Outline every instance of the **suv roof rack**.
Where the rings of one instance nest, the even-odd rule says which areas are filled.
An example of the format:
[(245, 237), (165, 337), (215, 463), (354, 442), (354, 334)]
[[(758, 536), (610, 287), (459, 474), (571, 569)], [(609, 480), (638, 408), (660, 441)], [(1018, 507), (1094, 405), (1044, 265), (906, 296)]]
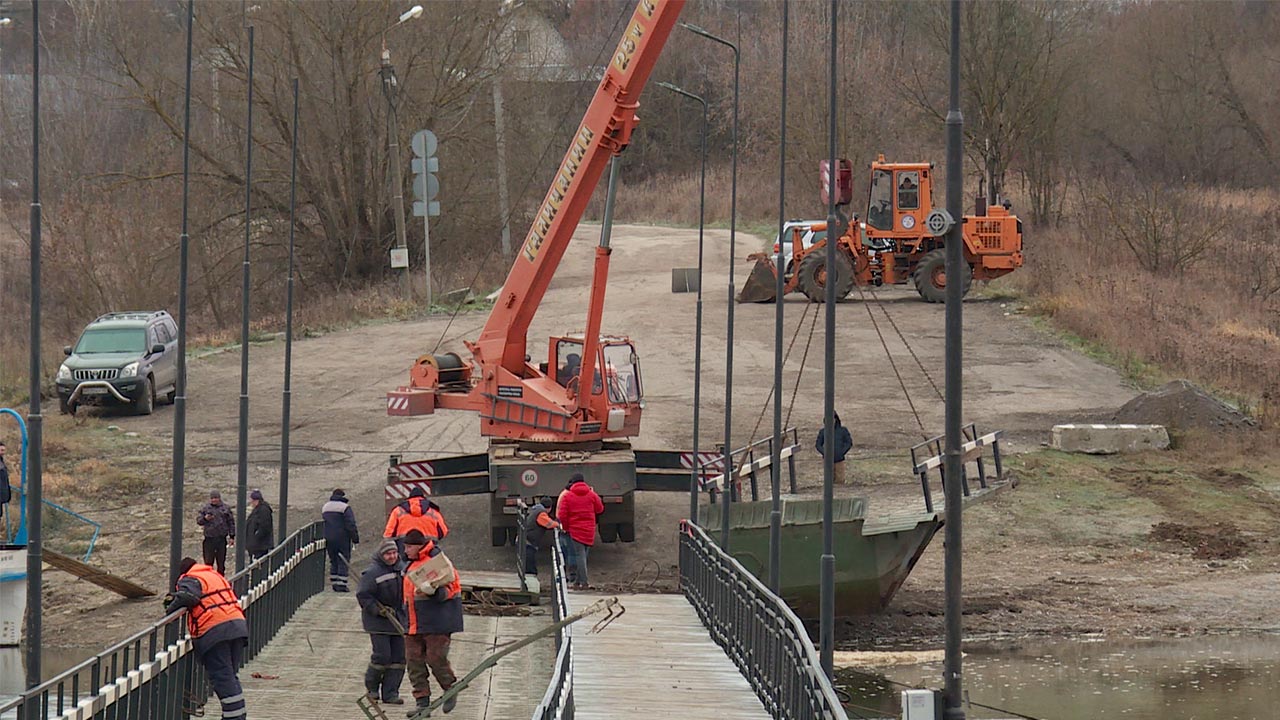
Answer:
[(98, 317), (92, 323), (110, 321), (129, 320), (144, 321), (168, 315), (167, 311), (160, 310), (158, 311), (125, 311), (108, 313)]

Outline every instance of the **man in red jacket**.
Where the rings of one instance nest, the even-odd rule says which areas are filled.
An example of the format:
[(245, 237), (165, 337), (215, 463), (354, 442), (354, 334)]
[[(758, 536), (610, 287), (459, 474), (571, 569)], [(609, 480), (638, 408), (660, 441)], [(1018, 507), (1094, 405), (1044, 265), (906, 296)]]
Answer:
[(558, 500), (556, 512), (560, 523), (569, 536), (569, 550), (567, 563), (575, 568), (575, 575), (572, 588), (582, 590), (589, 589), (587, 566), (588, 549), (593, 546), (597, 524), (597, 517), (605, 510), (600, 496), (585, 482), (584, 476), (580, 473), (575, 473), (570, 479), (569, 484)]

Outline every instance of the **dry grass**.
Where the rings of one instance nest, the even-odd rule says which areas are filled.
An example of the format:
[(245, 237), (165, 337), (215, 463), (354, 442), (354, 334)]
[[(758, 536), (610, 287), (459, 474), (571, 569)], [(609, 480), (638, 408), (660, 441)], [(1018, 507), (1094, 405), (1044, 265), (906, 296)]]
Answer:
[[(1242, 269), (1257, 259), (1241, 256), (1240, 233), (1230, 233), (1216, 242), (1205, 258), (1179, 273), (1154, 274), (1143, 269), (1126, 250), (1101, 240), (1097, 235), (1073, 228), (1027, 232), (1027, 265), (1009, 281), (1028, 297), (1034, 310), (1050, 318), (1055, 326), (1108, 349), (1111, 354), (1159, 366), (1165, 374), (1186, 378), (1227, 395), (1268, 424), (1275, 424), (1280, 406), (1280, 295), (1266, 296), (1252, 290)], [(1251, 236), (1253, 242), (1267, 249), (1280, 245), (1273, 229), (1270, 237)], [(1258, 218), (1250, 212), (1235, 222), (1256, 229)]]

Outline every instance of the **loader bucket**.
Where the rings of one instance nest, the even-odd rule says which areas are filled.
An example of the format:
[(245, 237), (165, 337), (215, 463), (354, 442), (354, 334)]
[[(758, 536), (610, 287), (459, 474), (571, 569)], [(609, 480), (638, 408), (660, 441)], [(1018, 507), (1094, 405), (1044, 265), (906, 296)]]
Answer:
[(777, 277), (775, 264), (767, 257), (756, 257), (756, 262), (743, 288), (737, 296), (737, 303), (763, 303), (776, 301), (776, 287)]

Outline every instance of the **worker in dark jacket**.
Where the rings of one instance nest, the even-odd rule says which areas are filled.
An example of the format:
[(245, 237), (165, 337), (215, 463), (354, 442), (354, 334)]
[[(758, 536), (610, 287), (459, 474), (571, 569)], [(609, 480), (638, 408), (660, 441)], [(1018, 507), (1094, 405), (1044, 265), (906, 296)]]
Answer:
[(246, 532), (245, 546), (251, 561), (265, 556), (273, 546), (273, 512), (271, 506), (265, 502), (262, 492), (255, 488), (250, 494), (250, 503), (252, 510), (246, 521)]
[(448, 527), (439, 506), (427, 498), (424, 490), (420, 487), (414, 487), (409, 498), (392, 509), (384, 530), (384, 538), (401, 538), (414, 529), (420, 530), (426, 538), (431, 538), (438, 542), (448, 535)]
[(0, 519), (4, 518), (3, 517), (6, 505), (11, 501), (11, 492), (9, 481), (10, 480), (8, 467), (5, 461), (5, 457), (6, 447), (4, 442), (0, 439)]
[(234, 544), (236, 532), (235, 516), (231, 508), (221, 501), (220, 492), (215, 490), (210, 493), (209, 500), (197, 514), (196, 521), (204, 529), (204, 538), (202, 547), (204, 564), (212, 566), (216, 564), (218, 572), (225, 575), (226, 553), (228, 544)]
[[(835, 484), (845, 484), (845, 472), (844, 463), (846, 455), (852, 449), (853, 443), (850, 432), (842, 424), (838, 413), (834, 414), (835, 452), (833, 459), (833, 479)], [(825, 457), (825, 428), (819, 430), (816, 441), (816, 449), (820, 456)]]
[(322, 508), (326, 546), (330, 562), (330, 581), (332, 589), (336, 592), (348, 592), (349, 563), (354, 545), (358, 545), (360, 541), (355, 517), (344, 491), (335, 488), (329, 500)]
[(529, 508), (526, 518), (524, 558), (524, 571), (526, 575), (537, 575), (537, 553), (543, 541), (547, 531), (561, 528), (560, 523), (550, 517), (549, 508), (552, 502), (550, 498), (539, 498), (535, 504)]
[[(446, 693), (455, 683), (456, 678), (448, 657), (452, 633), (463, 632), (463, 614), (460, 578), (455, 569), (452, 583), (438, 588), (430, 595), (419, 592), (407, 575), (441, 552), (439, 548), (421, 532), (415, 529), (402, 538), (409, 562), (403, 586), (409, 621), (406, 638), (407, 667), (417, 708), (409, 715), (430, 705), (431, 688), (428, 669)], [(454, 707), (457, 699), (452, 697), (443, 703), (442, 709), (447, 715)]]
[(365, 686), (370, 700), (391, 704), (404, 704), (399, 695), (399, 687), (405, 673), (406, 664), (404, 635), (408, 624), (408, 618), (404, 600), (404, 583), (399, 551), (394, 540), (384, 539), (360, 579), (356, 598), (362, 610), (361, 618), (363, 630), (371, 635), (372, 653), (365, 677)]
[(237, 672), (240, 667), (248, 637), (248, 627), (239, 600), (223, 575), (207, 564), (197, 564), (193, 558), (184, 558), (179, 566), (180, 576), (173, 592), (165, 597), (167, 614), (186, 607), (189, 634), (194, 640), (194, 649), (221, 704), (221, 717), (230, 720), (241, 720), (246, 717), (246, 706)]

